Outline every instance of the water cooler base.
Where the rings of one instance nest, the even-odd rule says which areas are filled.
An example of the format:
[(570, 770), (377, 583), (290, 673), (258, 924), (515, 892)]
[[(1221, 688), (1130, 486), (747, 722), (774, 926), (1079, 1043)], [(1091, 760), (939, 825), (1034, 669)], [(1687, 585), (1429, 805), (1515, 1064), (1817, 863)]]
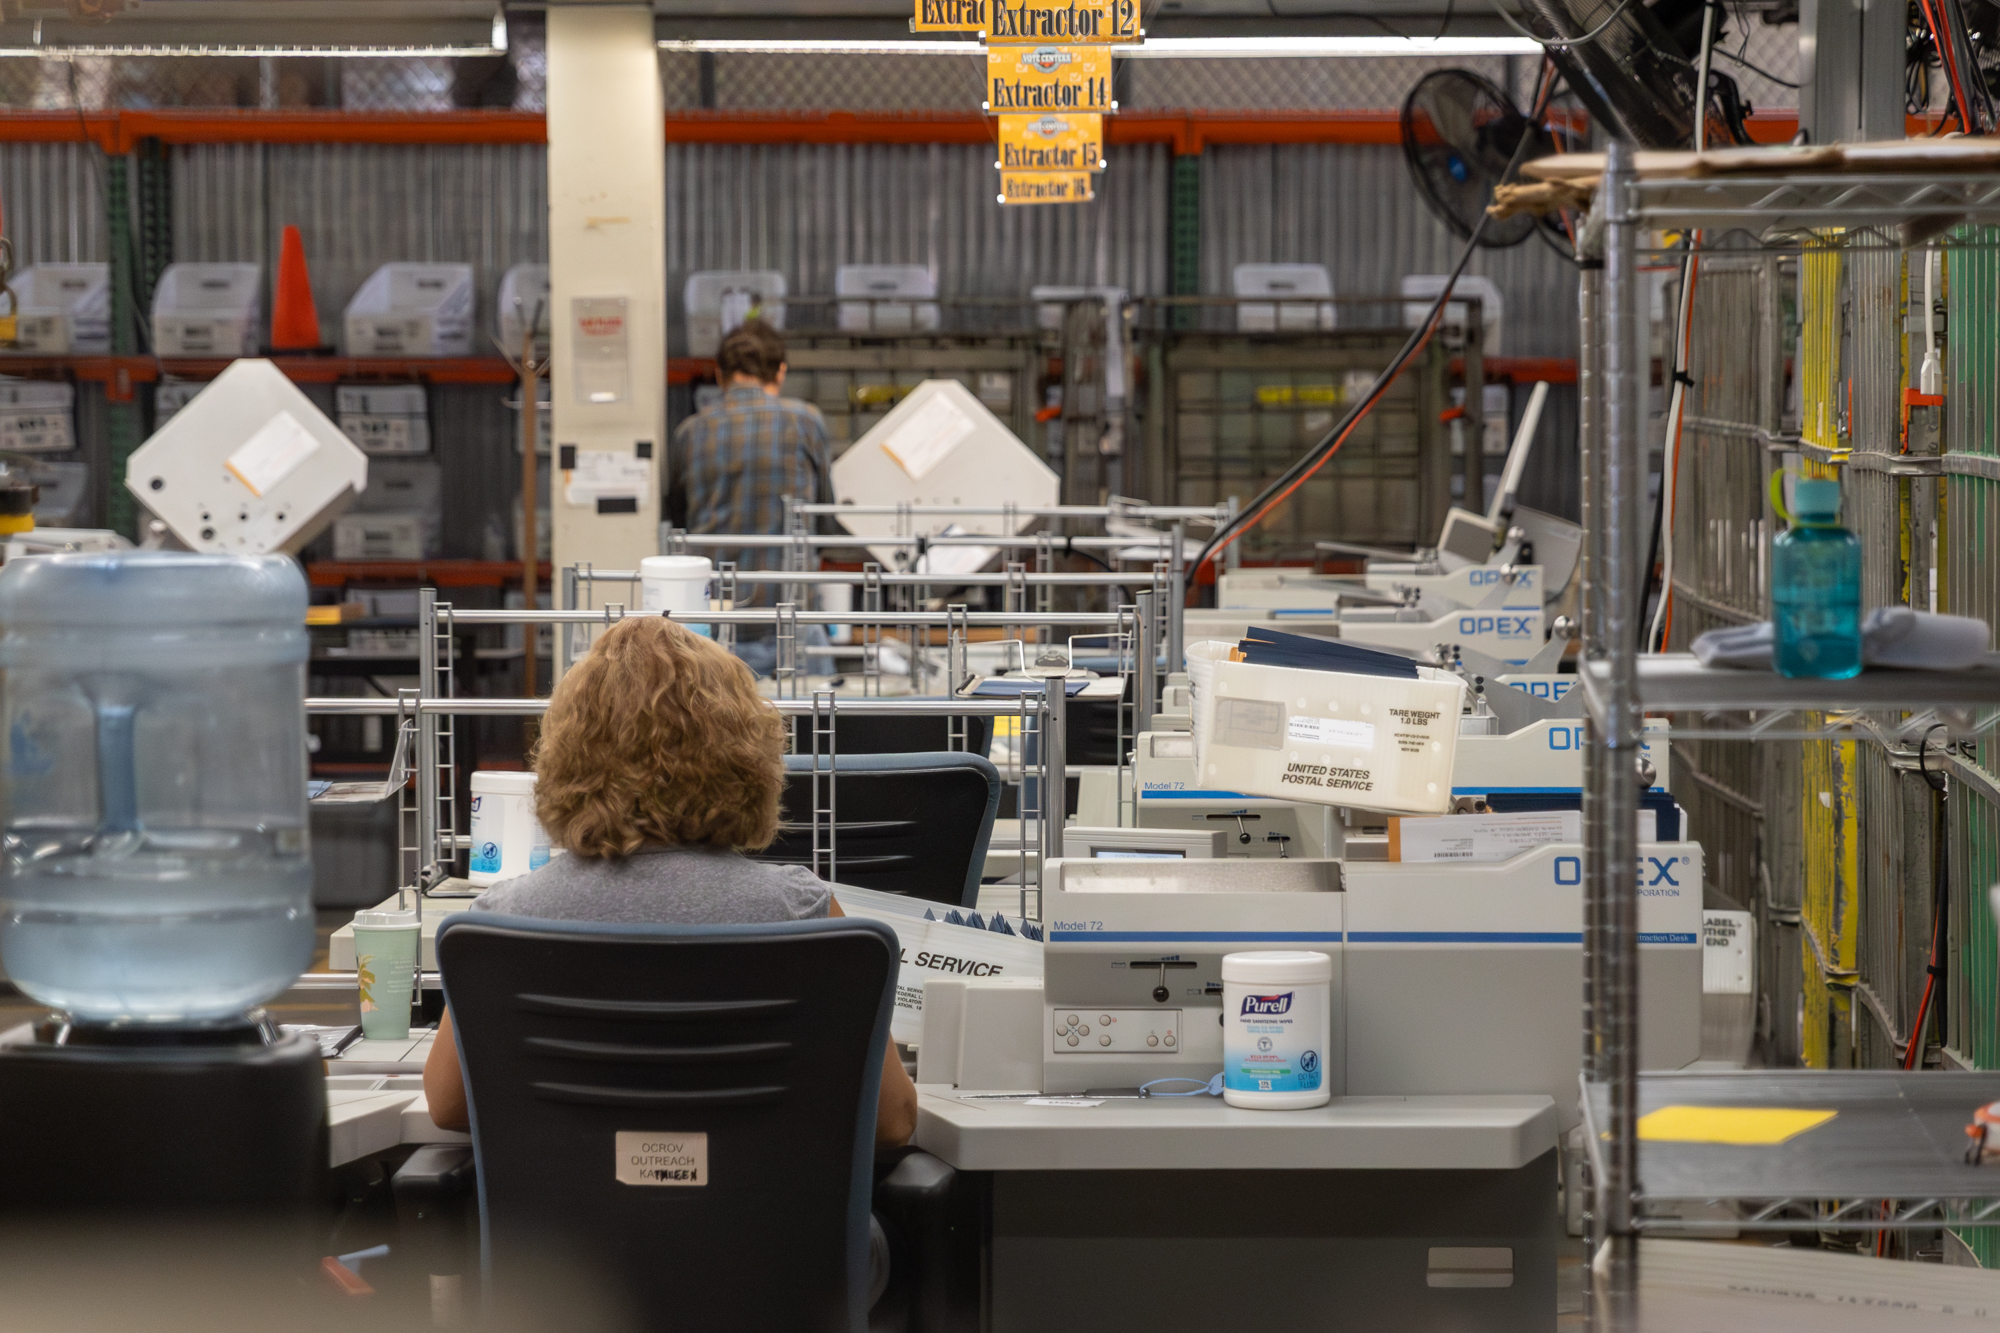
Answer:
[(52, 1044), (27, 1025), (0, 1034), (0, 1140), (16, 1146), (0, 1179), (0, 1214), (80, 1210), (123, 1213), (193, 1210), (304, 1211), (323, 1198), (328, 1159), (324, 1068), (317, 1040), (301, 1033), (266, 1043), (257, 1027), (245, 1024), (234, 1041), (209, 1033), (157, 1034), (149, 1044)]

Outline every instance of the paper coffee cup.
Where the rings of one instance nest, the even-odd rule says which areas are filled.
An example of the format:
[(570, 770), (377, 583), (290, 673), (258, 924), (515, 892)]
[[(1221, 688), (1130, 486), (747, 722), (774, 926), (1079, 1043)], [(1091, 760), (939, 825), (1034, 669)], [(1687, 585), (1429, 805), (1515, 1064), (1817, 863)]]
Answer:
[(368, 1040), (397, 1040), (409, 1036), (414, 975), (418, 955), (419, 927), (416, 911), (365, 911), (356, 914), (353, 928), (357, 962), (357, 977), (363, 1035)]

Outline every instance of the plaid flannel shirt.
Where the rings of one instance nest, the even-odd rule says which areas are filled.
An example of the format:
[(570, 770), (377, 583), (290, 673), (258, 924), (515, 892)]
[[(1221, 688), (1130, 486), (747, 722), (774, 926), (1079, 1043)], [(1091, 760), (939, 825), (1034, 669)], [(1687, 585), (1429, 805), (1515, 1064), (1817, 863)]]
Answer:
[[(756, 387), (732, 387), (720, 405), (684, 421), (676, 431), (668, 461), (667, 510), (669, 521), (692, 534), (783, 534), (786, 530), (785, 495), (821, 504), (832, 502), (829, 434), (818, 408), (798, 400), (774, 397)], [(727, 548), (703, 551), (717, 562), (734, 561), (739, 569), (784, 569), (786, 552), (780, 548)], [(737, 601), (740, 606), (770, 606), (778, 600), (776, 584), (741, 588)], [(758, 637), (744, 627), (739, 627), (739, 637)]]

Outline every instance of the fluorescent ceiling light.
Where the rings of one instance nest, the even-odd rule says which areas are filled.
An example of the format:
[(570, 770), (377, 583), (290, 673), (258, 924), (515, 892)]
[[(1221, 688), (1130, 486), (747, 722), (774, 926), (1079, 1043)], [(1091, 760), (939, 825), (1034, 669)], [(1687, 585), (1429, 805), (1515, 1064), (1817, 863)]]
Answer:
[(188, 44), (138, 44), (130, 45), (61, 45), (0, 48), (0, 58), (69, 59), (80, 57), (161, 58), (221, 57), (226, 58), (326, 58), (345, 59), (368, 58), (475, 58), (503, 56), (506, 50), (479, 46), (279, 46)]
[[(1110, 46), (1112, 55), (1122, 58), (1186, 59), (1275, 58), (1456, 58), (1542, 54), (1543, 48), (1533, 40), (1516, 36), (1411, 38), (1359, 35), (1345, 36), (1168, 38)], [(695, 53), (797, 55), (896, 55), (979, 56), (986, 51), (982, 42), (966, 40), (859, 40), (704, 39), (659, 41), (661, 50)]]

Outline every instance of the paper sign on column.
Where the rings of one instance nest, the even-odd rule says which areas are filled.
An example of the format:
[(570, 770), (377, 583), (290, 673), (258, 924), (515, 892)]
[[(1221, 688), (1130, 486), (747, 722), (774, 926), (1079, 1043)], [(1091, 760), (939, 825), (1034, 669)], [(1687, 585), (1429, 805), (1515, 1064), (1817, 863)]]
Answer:
[(1108, 47), (990, 46), (987, 55), (988, 113), (1031, 112), (1101, 113), (1116, 110), (1111, 100), (1111, 55)]
[(919, 481), (939, 464), (962, 441), (976, 431), (975, 423), (946, 397), (939, 395), (931, 398), (913, 413), (881, 444), (881, 448), (915, 481)]
[(320, 442), (291, 413), (281, 410), (224, 461), (226, 469), (254, 495), (262, 498), (320, 447)]
[(624, 451), (579, 450), (576, 454), (576, 467), (565, 472), (565, 501), (572, 506), (593, 507), (600, 498), (640, 498), (651, 481), (651, 462)]

